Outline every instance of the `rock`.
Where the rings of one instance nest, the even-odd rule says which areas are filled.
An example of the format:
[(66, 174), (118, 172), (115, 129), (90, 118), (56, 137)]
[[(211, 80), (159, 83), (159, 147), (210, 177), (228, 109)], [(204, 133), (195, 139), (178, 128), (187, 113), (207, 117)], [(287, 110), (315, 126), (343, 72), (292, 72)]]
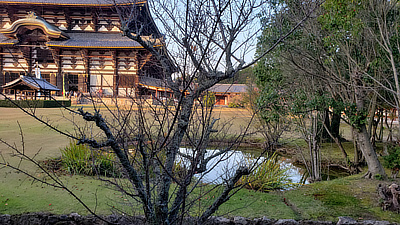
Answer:
[(228, 223), (228, 225), (231, 221), (229, 219), (222, 217), (215, 217), (215, 222), (219, 224)]
[(5, 215), (0, 215), (0, 224), (5, 225), (11, 225), (11, 216), (7, 214), (3, 214)]
[(72, 213), (68, 216), (74, 219), (76, 218), (80, 218), (82, 216), (77, 213)]
[(54, 215), (52, 215), (47, 218), (47, 222), (50, 224), (55, 224), (59, 221), (59, 217)]
[(248, 223), (247, 219), (246, 218), (237, 216), (236, 218), (235, 216), (233, 220), (235, 224), (240, 225), (247, 225)]
[(231, 224), (231, 220), (228, 219), (223, 217), (222, 217), (213, 216), (209, 218), (206, 223), (208, 225), (227, 225)]
[[(30, 213), (32, 214), (12, 215), (0, 215), (0, 225), (12, 225), (16, 224), (21, 225), (40, 225), (44, 224), (51, 225), (105, 225), (108, 223), (97, 218), (91, 215), (89, 216), (82, 216), (77, 213), (72, 213), (68, 215), (55, 215), (44, 213)], [(308, 220), (298, 221), (291, 219), (282, 219), (278, 220), (268, 219), (267, 217), (257, 218), (252, 220), (244, 217), (235, 217), (231, 219), (213, 216), (206, 221), (205, 225), (336, 225), (383, 225), (394, 225), (397, 223), (391, 223), (387, 221), (380, 221), (366, 220), (358, 222), (350, 217), (339, 217), (339, 221), (337, 223), (329, 221), (310, 221)], [(129, 225), (133, 224), (138, 225), (146, 225), (146, 218), (143, 216), (136, 216), (132, 217), (118, 214), (116, 215), (112, 215), (101, 217), (108, 221), (116, 223), (120, 225)], [(191, 225), (196, 223), (198, 218), (194, 217), (185, 217), (183, 223), (185, 225)]]
[(39, 213), (35, 214), (24, 214), (19, 217), (17, 221), (17, 224), (22, 225), (39, 225), (44, 224), (47, 218), (43, 218), (45, 217), (42, 213)]
[(377, 221), (369, 220), (365, 220), (361, 222), (360, 223), (360, 224), (365, 225), (389, 225), (391, 224), (387, 221)]
[(306, 220), (304, 221), (300, 221), (300, 225), (333, 225), (336, 223), (329, 221), (316, 221)]
[(68, 216), (66, 215), (61, 215), (60, 218), (62, 220), (68, 220)]
[(339, 221), (338, 221), (337, 225), (350, 225), (357, 224), (357, 221), (350, 217), (339, 217)]
[(297, 225), (300, 223), (292, 219), (279, 219), (278, 221), (273, 224), (276, 225)]
[(105, 218), (106, 220), (111, 222), (114, 223), (118, 223), (120, 219), (120, 216), (113, 214), (114, 215), (110, 215)]
[(61, 221), (54, 224), (55, 225), (75, 225), (77, 224), (73, 221)]
[(261, 225), (271, 225), (273, 224), (275, 220), (269, 219), (268, 217), (264, 216), (261, 218), (257, 218), (253, 220), (254, 222), (254, 224)]

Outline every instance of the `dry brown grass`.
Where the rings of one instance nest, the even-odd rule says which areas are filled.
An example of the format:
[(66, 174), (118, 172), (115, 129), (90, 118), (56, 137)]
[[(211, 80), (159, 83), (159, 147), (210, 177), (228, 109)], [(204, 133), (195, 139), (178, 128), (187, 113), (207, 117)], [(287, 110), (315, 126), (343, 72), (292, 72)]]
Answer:
[[(22, 130), (25, 144), (26, 145), (25, 150), (32, 154), (34, 154), (40, 150), (39, 158), (55, 157), (60, 156), (59, 149), (64, 147), (69, 143), (69, 139), (46, 126), (28, 115), (19, 109), (13, 108), (0, 108), (0, 139), (18, 146), (22, 146), (20, 130), (18, 123), (19, 123)], [(63, 132), (74, 133), (75, 129), (73, 122), (81, 126), (86, 123), (79, 117), (81, 116), (74, 115), (63, 109), (53, 108), (48, 109), (35, 109), (35, 115)], [(220, 118), (219, 125), (221, 126), (229, 123), (230, 125), (228, 131), (232, 134), (237, 134), (243, 131), (246, 127), (251, 119), (251, 114), (245, 109), (235, 109), (218, 107), (214, 109), (213, 116), (215, 118)], [(7, 153), (10, 151), (4, 145), (0, 145), (0, 151), (3, 153)], [(106, 116), (109, 115), (104, 108), (102, 110)], [(86, 105), (87, 111), (92, 109)]]

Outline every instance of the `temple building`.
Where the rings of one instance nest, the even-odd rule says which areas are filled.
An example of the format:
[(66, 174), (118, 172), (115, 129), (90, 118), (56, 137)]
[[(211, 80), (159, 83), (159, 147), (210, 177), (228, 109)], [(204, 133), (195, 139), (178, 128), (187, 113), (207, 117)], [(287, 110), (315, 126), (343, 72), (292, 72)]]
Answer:
[[(0, 91), (8, 91), (1, 88), (7, 84), (23, 76), (35, 77), (44, 79), (60, 90), (54, 93), (60, 95), (66, 92), (99, 93), (103, 96), (115, 96), (158, 95), (157, 92), (165, 91), (162, 72), (156, 59), (138, 43), (122, 35), (119, 29), (121, 21), (113, 1), (101, 0), (16, 0), (8, 1), (0, 0)], [(164, 47), (163, 37), (157, 28), (150, 14), (146, 0), (137, 3), (117, 1), (118, 6), (136, 10), (136, 16), (133, 26), (140, 26), (144, 32), (141, 36), (153, 39), (154, 46), (160, 49)]]
[(248, 86), (245, 84), (217, 84), (212, 87), (208, 90), (211, 92), (215, 95), (215, 105), (224, 106), (229, 106), (230, 103), (236, 103), (242, 101), (243, 95), (247, 93)]

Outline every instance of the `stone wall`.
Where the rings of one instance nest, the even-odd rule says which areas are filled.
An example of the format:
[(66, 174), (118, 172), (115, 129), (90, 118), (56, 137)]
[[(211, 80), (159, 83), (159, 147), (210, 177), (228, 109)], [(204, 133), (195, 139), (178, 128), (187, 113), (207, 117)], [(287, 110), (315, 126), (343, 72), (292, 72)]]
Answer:
[[(56, 215), (44, 213), (32, 213), (34, 214), (10, 215), (0, 215), (0, 225), (106, 225), (108, 223), (94, 216), (82, 216), (76, 213), (72, 213), (69, 215)], [(290, 219), (271, 220), (266, 217), (253, 219), (249, 219), (242, 217), (227, 218), (221, 217), (212, 217), (207, 221), (206, 225), (342, 225), (346, 224), (351, 225), (396, 225), (396, 223), (390, 223), (386, 221), (374, 221), (370, 220), (358, 221), (348, 217), (339, 217), (338, 222), (324, 221), (297, 221)], [(110, 216), (101, 217), (107, 221), (111, 222), (111, 224), (128, 225), (144, 225), (145, 221), (144, 217), (129, 217), (117, 215), (110, 215)], [(186, 218), (183, 224), (186, 225), (193, 225), (196, 221), (191, 218)]]

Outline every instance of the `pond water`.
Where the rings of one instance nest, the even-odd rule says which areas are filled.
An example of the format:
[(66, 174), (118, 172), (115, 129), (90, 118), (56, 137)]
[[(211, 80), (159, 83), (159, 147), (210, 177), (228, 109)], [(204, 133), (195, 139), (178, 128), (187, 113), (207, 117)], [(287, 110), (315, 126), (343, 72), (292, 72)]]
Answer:
[[(248, 165), (249, 163), (262, 162), (264, 159), (264, 157), (257, 157), (256, 153), (240, 151), (229, 151), (209, 161), (207, 165), (208, 172), (201, 173), (195, 176), (200, 179), (205, 183), (209, 183), (218, 184), (223, 182), (234, 175), (235, 171), (239, 166), (244, 165)], [(294, 165), (293, 166), (292, 159), (287, 157), (279, 156), (278, 159), (280, 164), (280, 168), (287, 170), (286, 173), (291, 183), (306, 184), (309, 182), (307, 180), (308, 176), (307, 170), (303, 167)], [(327, 167), (322, 169), (322, 179), (327, 180), (334, 179), (340, 177), (348, 176), (348, 173), (341, 170), (336, 169)], [(190, 155), (192, 152), (190, 149), (184, 148), (179, 149), (182, 153)], [(217, 153), (220, 150), (207, 150), (206, 156)], [(179, 157), (178, 160), (185, 164), (185, 160)]]
[[(233, 176), (235, 171), (239, 166), (243, 165), (247, 165), (250, 163), (262, 162), (264, 159), (264, 157), (260, 157), (256, 158), (255, 154), (248, 153), (240, 151), (229, 151), (209, 161), (206, 168), (210, 171), (201, 174), (197, 174), (196, 177), (200, 179), (205, 183), (212, 183), (216, 184), (221, 183), (228, 178)], [(292, 183), (308, 183), (304, 177), (304, 169), (294, 166), (289, 158), (279, 157), (280, 167), (283, 169), (287, 169), (287, 174)], [(180, 151), (185, 154), (190, 154), (193, 152), (189, 149), (185, 148), (181, 148)], [(217, 153), (220, 150), (207, 150), (207, 156)], [(182, 161), (183, 164), (186, 161), (179, 157), (178, 161)]]

